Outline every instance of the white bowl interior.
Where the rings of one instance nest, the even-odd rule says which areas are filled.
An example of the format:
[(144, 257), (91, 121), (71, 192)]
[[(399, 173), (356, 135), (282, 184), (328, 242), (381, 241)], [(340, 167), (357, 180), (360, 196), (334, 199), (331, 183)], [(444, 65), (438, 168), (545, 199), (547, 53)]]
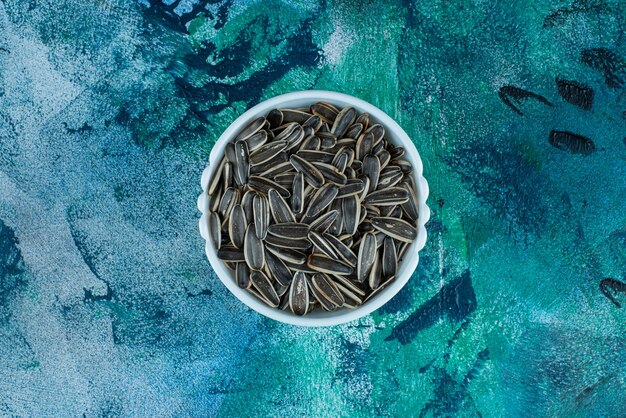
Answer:
[[(210, 263), (217, 275), (224, 284), (238, 299), (259, 313), (275, 320), (290, 324), (304, 326), (327, 326), (340, 324), (357, 319), (374, 311), (390, 300), (408, 282), (418, 263), (419, 257), (418, 252), (424, 247), (427, 235), (425, 225), (430, 217), (430, 211), (426, 203), (429, 191), (427, 182), (422, 175), (423, 167), (421, 159), (413, 143), (401, 127), (392, 119), (379, 109), (360, 99), (338, 92), (310, 90), (284, 94), (265, 101), (247, 111), (233, 122), (218, 139), (209, 156), (209, 164), (203, 172), (201, 180), (203, 192), (198, 199), (198, 209), (203, 213), (199, 222), (201, 235), (206, 241), (205, 250)], [(289, 312), (269, 307), (245, 290), (238, 287), (235, 282), (234, 275), (217, 256), (217, 252), (210, 241), (207, 222), (208, 202), (206, 191), (210, 179), (224, 153), (225, 147), (242, 128), (253, 119), (265, 114), (273, 108), (292, 108), (306, 106), (318, 101), (324, 101), (342, 107), (349, 105), (362, 112), (367, 112), (375, 123), (380, 123), (385, 127), (386, 137), (393, 144), (404, 147), (406, 151), (404, 158), (413, 165), (413, 173), (419, 205), (418, 236), (406, 251), (394, 281), (365, 304), (354, 309), (343, 308), (332, 312), (317, 310), (303, 317), (297, 316)]]

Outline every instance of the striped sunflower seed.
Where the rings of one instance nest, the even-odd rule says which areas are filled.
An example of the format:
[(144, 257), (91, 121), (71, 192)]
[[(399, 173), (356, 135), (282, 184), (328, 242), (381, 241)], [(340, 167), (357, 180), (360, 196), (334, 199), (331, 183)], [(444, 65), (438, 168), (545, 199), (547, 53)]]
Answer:
[(302, 272), (296, 272), (293, 278), (289, 294), (289, 306), (293, 313), (300, 316), (305, 315), (308, 311), (310, 303), (309, 288), (306, 275)]
[(361, 283), (365, 282), (370, 272), (370, 270), (376, 258), (376, 251), (377, 247), (376, 242), (376, 238), (374, 234), (368, 232), (364, 234), (359, 247), (357, 271), (357, 281)]
[(306, 239), (310, 230), (310, 226), (306, 224), (302, 223), (282, 223), (278, 224), (273, 224), (269, 226), (268, 232), (272, 235), (279, 237), (290, 239)]
[(246, 229), (247, 229), (247, 223), (244, 210), (241, 205), (238, 204), (233, 207), (229, 221), (228, 231), (230, 236), (231, 242), (235, 247), (239, 248), (243, 248)]
[(349, 275), (353, 273), (353, 268), (348, 264), (344, 262), (330, 258), (322, 254), (313, 253), (307, 257), (307, 266), (316, 271), (336, 275)]
[(364, 200), (365, 204), (376, 205), (381, 206), (396, 205), (400, 205), (406, 202), (409, 198), (409, 194), (407, 190), (403, 188), (399, 187), (391, 187), (385, 189), (376, 191), (368, 194)]
[(269, 302), (268, 304), (273, 307), (279, 307), (280, 299), (269, 278), (263, 273), (259, 271), (252, 271), (250, 275), (250, 281), (259, 294), (265, 298)]
[(261, 239), (265, 239), (268, 231), (270, 220), (270, 216), (269, 205), (266, 197), (259, 194), (255, 194), (253, 198), (253, 218), (256, 236)]
[(417, 236), (417, 228), (412, 225), (407, 221), (400, 219), (388, 217), (375, 217), (371, 219), (372, 226), (383, 233), (397, 240), (405, 242), (413, 242)]
[(325, 233), (333, 223), (338, 218), (339, 212), (336, 210), (330, 210), (330, 211), (320, 216), (316, 219), (310, 223), (310, 230), (315, 231), (319, 233)]
[(268, 192), (269, 203), (270, 211), (274, 220), (274, 222), (278, 224), (283, 223), (293, 223), (296, 221), (294, 215), (289, 206), (282, 196), (274, 189), (270, 189)]
[(319, 292), (320, 296), (330, 302), (336, 307), (341, 307), (345, 302), (345, 298), (336, 285), (328, 276), (321, 274), (317, 273), (312, 276), (311, 282), (314, 288)]
[(382, 271), (382, 275), (386, 278), (392, 276), (396, 274), (398, 260), (396, 247), (393, 238), (386, 236), (383, 243), (383, 250), (381, 263)]
[(248, 266), (245, 262), (238, 262), (236, 265), (235, 272), (236, 282), (238, 286), (243, 289), (248, 289), (252, 285), (250, 279), (250, 270)]
[(253, 135), (262, 128), (266, 121), (265, 117), (259, 117), (251, 122), (239, 133), (235, 139), (235, 141), (244, 140)]
[(263, 241), (262, 241), (256, 236), (254, 225), (249, 225), (246, 230), (243, 249), (245, 260), (251, 270), (261, 270), (265, 262), (265, 254)]
[(298, 172), (302, 172), (304, 176), (306, 181), (311, 185), (316, 188), (320, 188), (324, 183), (324, 178), (321, 172), (312, 164), (305, 160), (301, 157), (297, 155), (293, 155), (290, 157), (290, 161), (293, 166)]
[(221, 222), (218, 214), (214, 212), (210, 212), (208, 216), (208, 231), (212, 241), (216, 249), (219, 250), (221, 246)]

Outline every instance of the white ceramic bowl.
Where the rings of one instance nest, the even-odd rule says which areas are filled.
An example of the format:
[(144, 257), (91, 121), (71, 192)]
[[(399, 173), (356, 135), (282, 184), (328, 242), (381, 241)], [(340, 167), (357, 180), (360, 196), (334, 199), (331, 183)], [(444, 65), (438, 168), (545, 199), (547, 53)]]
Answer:
[[(200, 232), (206, 242), (205, 251), (212, 267), (223, 284), (242, 302), (259, 313), (275, 320), (290, 324), (302, 326), (331, 326), (354, 320), (369, 314), (388, 302), (409, 280), (417, 265), (419, 258), (418, 253), (425, 245), (427, 234), (425, 226), (430, 217), (430, 211), (426, 203), (429, 192), (428, 184), (422, 175), (423, 167), (419, 154), (407, 134), (397, 123), (381, 110), (362, 100), (345, 94), (329, 91), (308, 90), (280, 95), (260, 103), (247, 111), (233, 122), (218, 139), (209, 156), (209, 164), (204, 171), (201, 178), (203, 192), (198, 199), (198, 207), (202, 214), (199, 222)], [(208, 200), (206, 192), (209, 180), (223, 155), (226, 144), (232, 141), (235, 135), (252, 120), (275, 108), (295, 108), (309, 105), (318, 101), (324, 101), (342, 107), (351, 106), (361, 112), (367, 112), (375, 123), (380, 123), (385, 127), (386, 137), (393, 144), (404, 147), (406, 151), (404, 158), (412, 164), (419, 205), (419, 221), (417, 238), (408, 248), (400, 264), (395, 281), (362, 306), (354, 309), (340, 309), (333, 312), (325, 312), (319, 309), (305, 316), (300, 317), (289, 312), (269, 307), (245, 290), (238, 287), (234, 279), (234, 275), (217, 256), (217, 252), (209, 238), (207, 219), (208, 213)]]

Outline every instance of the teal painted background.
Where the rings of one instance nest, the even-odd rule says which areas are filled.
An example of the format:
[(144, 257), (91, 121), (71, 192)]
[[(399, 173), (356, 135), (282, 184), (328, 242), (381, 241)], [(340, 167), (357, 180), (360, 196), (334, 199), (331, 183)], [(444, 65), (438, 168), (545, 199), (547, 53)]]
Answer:
[[(0, 11), (0, 415), (11, 416), (444, 416), (626, 416), (626, 294), (599, 286), (626, 287), (626, 233), (626, 3), (618, 1), (324, 1), (242, 1), (149, 0), (1, 0)], [(431, 190), (429, 239), (411, 281), (388, 305), (360, 321), (327, 329), (302, 329), (270, 321), (241, 305), (216, 278), (203, 254), (204, 243), (197, 230), (199, 179), (214, 141), (239, 114), (259, 101), (285, 92), (315, 88), (341, 91), (369, 101), (394, 117), (413, 139), (423, 159)], [(594, 90), (593, 103), (589, 111), (562, 99), (555, 80), (573, 80)], [(595, 151), (581, 154), (549, 144), (552, 130), (573, 132), (594, 141)], [(510, 85), (544, 97), (552, 106), (531, 97), (506, 104), (499, 95)]]

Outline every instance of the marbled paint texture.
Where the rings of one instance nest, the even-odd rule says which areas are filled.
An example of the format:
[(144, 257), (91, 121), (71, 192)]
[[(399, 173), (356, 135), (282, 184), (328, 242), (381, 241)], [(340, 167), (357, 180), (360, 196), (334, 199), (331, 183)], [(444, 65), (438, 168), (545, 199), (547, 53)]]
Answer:
[[(2, 0), (0, 8), (0, 414), (8, 416), (524, 416), (626, 416), (626, 296), (621, 290), (599, 288), (603, 278), (626, 283), (626, 3), (619, 1), (360, 1)], [(273, 322), (244, 307), (218, 281), (205, 258), (195, 205), (201, 171), (216, 137), (245, 109), (276, 94), (305, 89), (331, 89), (361, 97), (386, 111), (409, 133), (421, 154), (431, 189), (429, 239), (411, 281), (390, 303), (363, 320), (332, 328), (304, 329)], [(579, 139), (550, 143), (550, 131), (570, 132), (593, 141), (593, 152), (578, 153)], [(557, 86), (557, 79), (573, 81), (594, 92), (590, 107), (587, 98)]]

